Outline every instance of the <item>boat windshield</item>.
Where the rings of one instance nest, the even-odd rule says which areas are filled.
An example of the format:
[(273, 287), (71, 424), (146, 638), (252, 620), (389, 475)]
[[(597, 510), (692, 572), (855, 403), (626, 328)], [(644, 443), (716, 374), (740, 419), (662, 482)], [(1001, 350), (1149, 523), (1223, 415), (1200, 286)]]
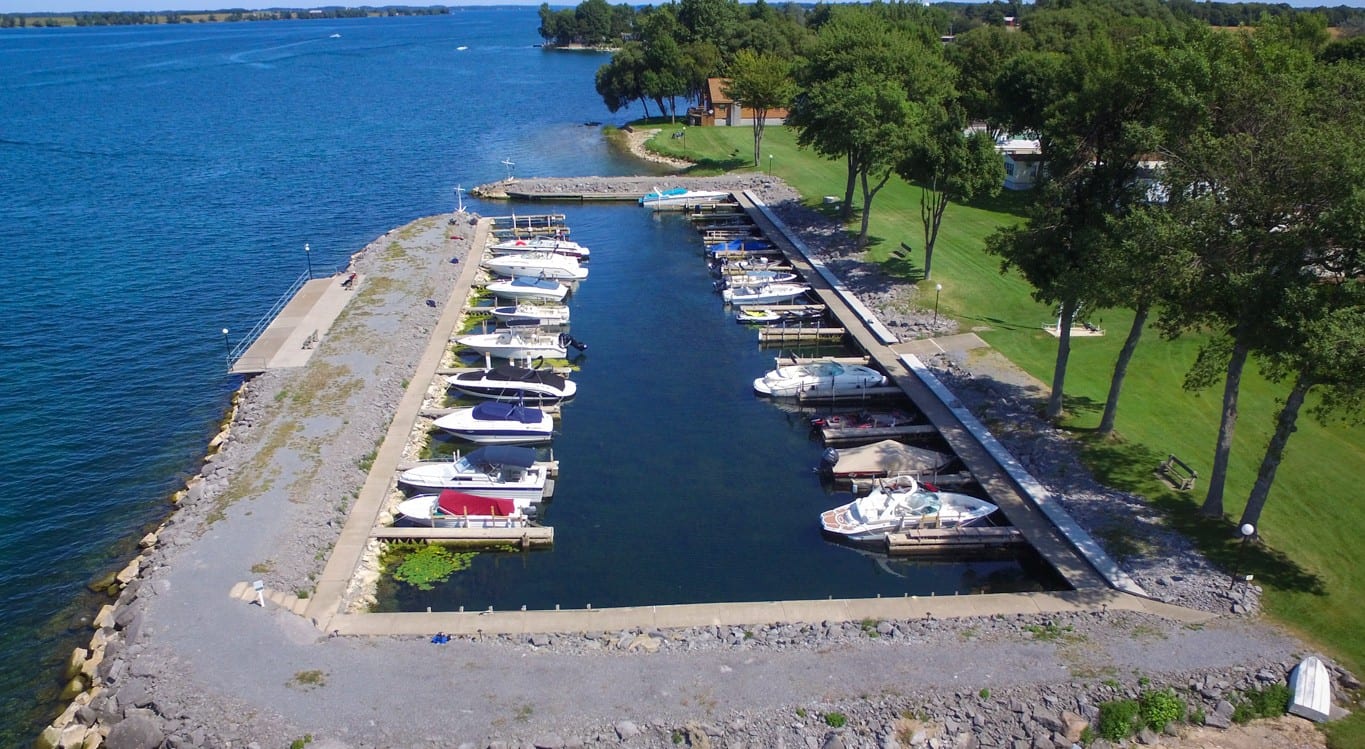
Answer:
[(810, 365), (808, 371), (810, 374), (822, 377), (831, 377), (840, 375), (844, 373), (845, 369), (842, 364), (835, 362), (820, 362)]

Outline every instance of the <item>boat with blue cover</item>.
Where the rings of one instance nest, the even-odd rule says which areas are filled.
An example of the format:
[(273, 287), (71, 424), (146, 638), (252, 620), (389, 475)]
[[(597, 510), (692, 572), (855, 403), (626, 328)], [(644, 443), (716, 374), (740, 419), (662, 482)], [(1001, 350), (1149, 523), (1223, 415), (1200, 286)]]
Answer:
[(775, 245), (768, 240), (758, 237), (732, 239), (724, 242), (712, 243), (705, 246), (708, 254), (727, 251), (755, 251), (773, 249)]
[(577, 389), (577, 383), (548, 369), (535, 369), (509, 365), (500, 365), (494, 367), (463, 372), (447, 377), (447, 385), (465, 395), (492, 400), (546, 404), (554, 403), (573, 398)]
[(518, 444), (548, 442), (553, 436), (553, 417), (541, 409), (517, 403), (486, 401), (469, 408), (458, 409), (435, 420), (433, 426), (457, 437), (483, 444)]

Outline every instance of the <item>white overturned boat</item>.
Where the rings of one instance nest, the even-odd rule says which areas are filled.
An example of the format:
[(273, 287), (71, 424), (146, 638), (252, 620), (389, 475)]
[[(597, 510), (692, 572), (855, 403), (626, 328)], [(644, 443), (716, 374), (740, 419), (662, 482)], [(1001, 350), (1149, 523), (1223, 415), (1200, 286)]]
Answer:
[(530, 322), (542, 326), (560, 326), (569, 324), (570, 315), (569, 308), (562, 304), (550, 304), (530, 302), (522, 302), (515, 305), (494, 307), (491, 311), (491, 315), (498, 320), (505, 321)]
[(782, 365), (754, 380), (753, 387), (758, 393), (775, 397), (796, 397), (806, 392), (832, 396), (853, 394), (865, 389), (886, 384), (886, 376), (876, 370), (863, 365), (845, 364), (830, 359), (806, 363)]
[(554, 425), (552, 416), (538, 408), (515, 403), (486, 401), (469, 408), (459, 409), (435, 420), (432, 426), (455, 436), (482, 444), (521, 444), (545, 442), (552, 439)]
[(398, 480), (401, 485), (426, 494), (452, 489), (479, 496), (507, 498), (513, 500), (518, 508), (523, 510), (543, 500), (547, 477), (547, 467), (535, 463), (535, 452), (533, 448), (517, 446), (486, 446), (464, 455), (458, 453), (449, 461), (424, 463), (401, 473)]
[(683, 188), (675, 188), (662, 191), (657, 187), (639, 199), (639, 205), (657, 210), (664, 209), (678, 209), (696, 205), (723, 201), (728, 200), (731, 196), (730, 192), (720, 191), (694, 190)]
[(724, 289), (721, 296), (725, 302), (735, 305), (760, 304), (776, 304), (790, 301), (805, 294), (812, 289), (808, 284), (790, 283), (763, 283), (758, 285)]
[(482, 266), (495, 273), (515, 278), (523, 277), (573, 281), (580, 281), (588, 277), (588, 270), (580, 266), (578, 260), (570, 256), (543, 252), (518, 253), (496, 256), (484, 261)]
[(446, 490), (436, 494), (422, 494), (401, 502), (397, 508), (398, 519), (405, 525), (448, 528), (514, 528), (528, 525), (527, 516), (512, 499), (472, 495), (454, 490)]
[(448, 385), (462, 394), (491, 400), (547, 404), (573, 398), (577, 389), (576, 383), (549, 370), (531, 369), (508, 365), (501, 365), (492, 368), (460, 373), (446, 378)]
[(998, 509), (993, 504), (969, 495), (937, 491), (933, 486), (921, 484), (911, 476), (898, 476), (878, 483), (871, 493), (821, 514), (821, 524), (823, 532), (851, 541), (860, 542), (881, 541), (889, 534), (922, 527), (948, 528), (966, 526), (980, 521)]
[(564, 359), (570, 347), (583, 351), (587, 346), (566, 333), (549, 333), (532, 326), (504, 328), (490, 333), (471, 334), (459, 337), (456, 343), (488, 356), (512, 360), (529, 360), (541, 358)]
[(568, 293), (568, 287), (554, 280), (537, 278), (517, 277), (509, 280), (497, 281), (487, 284), (485, 288), (494, 295), (505, 299), (522, 300), (532, 300), (562, 302)]
[(566, 239), (549, 237), (533, 237), (521, 239), (509, 239), (489, 246), (488, 251), (494, 255), (501, 255), (534, 252), (545, 252), (572, 257), (581, 261), (589, 260), (590, 250), (581, 244)]

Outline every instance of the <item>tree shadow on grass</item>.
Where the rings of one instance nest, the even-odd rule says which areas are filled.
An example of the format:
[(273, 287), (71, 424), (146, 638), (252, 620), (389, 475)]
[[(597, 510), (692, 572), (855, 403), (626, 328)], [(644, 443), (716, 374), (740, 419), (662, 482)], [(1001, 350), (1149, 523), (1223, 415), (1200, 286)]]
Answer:
[(1254, 575), (1256, 582), (1284, 590), (1306, 592), (1320, 597), (1328, 594), (1323, 581), (1282, 552), (1263, 543), (1244, 543), (1236, 531), (1236, 525), (1227, 518), (1210, 518), (1198, 512), (1203, 493), (1197, 488), (1189, 493), (1179, 492), (1154, 474), (1167, 455), (1146, 446), (1092, 436), (1084, 440), (1083, 458), (1088, 467), (1103, 484), (1144, 496), (1150, 504), (1161, 512), (1170, 526), (1191, 540), (1207, 559), (1228, 572), (1230, 586), (1234, 575)]
[(968, 320), (975, 321), (987, 324), (996, 329), (1015, 330), (1037, 330), (1041, 332), (1041, 324), (1033, 322), (1023, 323), (1012, 321), (1007, 321), (996, 317), (981, 315), (973, 315), (957, 314), (956, 317), (961, 320)]

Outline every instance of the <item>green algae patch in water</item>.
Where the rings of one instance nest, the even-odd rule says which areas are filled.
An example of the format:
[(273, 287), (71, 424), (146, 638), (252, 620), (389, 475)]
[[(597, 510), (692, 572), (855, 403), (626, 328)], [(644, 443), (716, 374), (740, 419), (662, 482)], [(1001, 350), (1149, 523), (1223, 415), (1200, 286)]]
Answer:
[(392, 570), (393, 579), (413, 586), (420, 590), (431, 590), (436, 584), (446, 582), (453, 574), (469, 567), (477, 552), (454, 552), (436, 544), (405, 544), (393, 546), (386, 554), (382, 568)]

